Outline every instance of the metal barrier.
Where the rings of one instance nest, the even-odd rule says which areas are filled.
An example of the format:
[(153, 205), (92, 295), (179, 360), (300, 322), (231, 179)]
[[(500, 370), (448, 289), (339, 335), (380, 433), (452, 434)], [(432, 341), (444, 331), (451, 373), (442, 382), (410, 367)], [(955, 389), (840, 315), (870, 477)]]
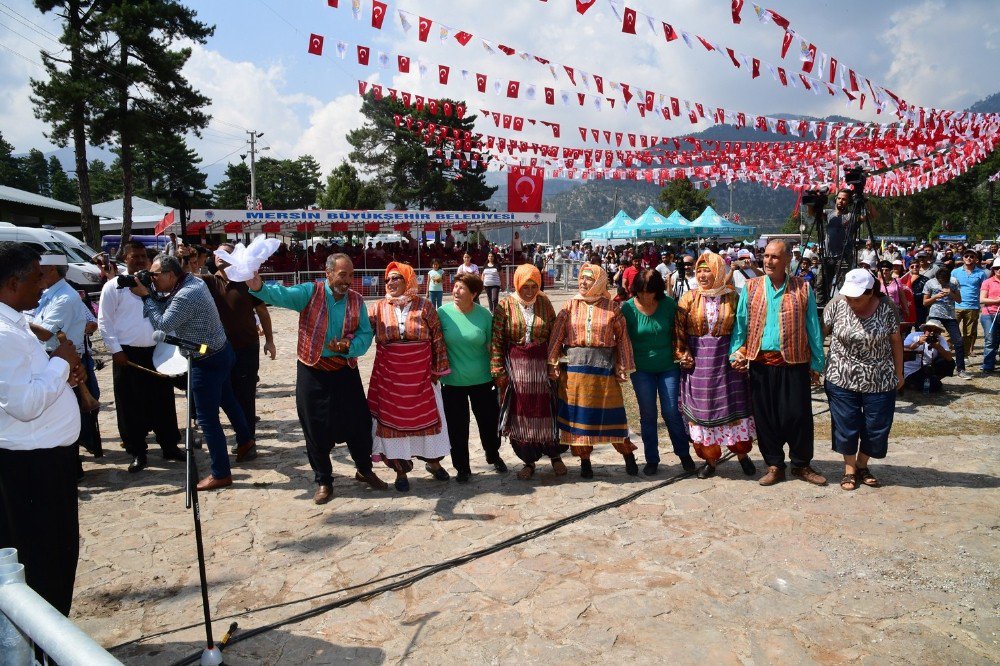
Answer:
[[(79, 628), (50, 605), (25, 583), (24, 565), (17, 562), (17, 551), (11, 547), (0, 550), (0, 661), (6, 666), (26, 666), (56, 662), (62, 666), (121, 666), (121, 663)], [(40, 655), (41, 661), (35, 661), (36, 654)]]

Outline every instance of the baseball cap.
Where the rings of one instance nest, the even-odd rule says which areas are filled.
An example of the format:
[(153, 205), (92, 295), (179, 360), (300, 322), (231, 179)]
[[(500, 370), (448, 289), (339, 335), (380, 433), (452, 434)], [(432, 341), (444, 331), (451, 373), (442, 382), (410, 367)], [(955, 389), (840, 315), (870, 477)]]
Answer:
[(867, 290), (873, 287), (875, 280), (874, 276), (867, 270), (859, 268), (849, 271), (845, 276), (843, 285), (838, 292), (845, 297), (859, 297)]
[(971, 248), (967, 248), (963, 253), (963, 257), (971, 255), (975, 257), (978, 262), (981, 258), (979, 252)]

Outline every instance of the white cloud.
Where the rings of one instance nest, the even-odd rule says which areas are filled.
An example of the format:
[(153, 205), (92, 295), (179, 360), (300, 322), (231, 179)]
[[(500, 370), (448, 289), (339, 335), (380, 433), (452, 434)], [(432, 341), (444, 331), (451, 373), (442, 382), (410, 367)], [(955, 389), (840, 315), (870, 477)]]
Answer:
[(310, 115), (307, 128), (302, 132), (294, 149), (296, 155), (305, 154), (313, 155), (321, 165), (325, 175), (345, 158), (351, 149), (346, 139), (347, 132), (361, 126), (363, 118), (360, 112), (360, 98), (355, 95), (344, 95), (329, 102), (317, 109)]

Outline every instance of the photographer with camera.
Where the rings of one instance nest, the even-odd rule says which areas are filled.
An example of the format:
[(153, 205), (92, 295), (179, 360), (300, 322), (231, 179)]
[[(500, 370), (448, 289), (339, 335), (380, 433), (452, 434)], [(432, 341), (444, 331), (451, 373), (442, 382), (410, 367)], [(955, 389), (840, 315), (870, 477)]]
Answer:
[[(245, 416), (232, 388), (230, 377), (236, 357), (227, 338), (212, 296), (203, 280), (185, 272), (177, 258), (162, 253), (154, 259), (150, 272), (152, 289), (141, 283), (130, 288), (132, 292), (143, 300), (144, 313), (156, 331), (163, 331), (185, 341), (208, 348), (204, 353), (191, 353), (191, 397), (197, 405), (197, 419), (211, 456), (211, 473), (196, 485), (200, 491), (222, 488), (233, 485), (225, 435), (219, 417), (220, 407), (224, 410), (236, 432), (237, 463), (256, 457), (256, 447)], [(163, 295), (154, 298), (152, 290)]]
[(939, 392), (944, 388), (940, 378), (954, 375), (955, 366), (954, 356), (947, 342), (942, 336), (946, 329), (940, 320), (929, 319), (916, 331), (910, 333), (904, 341), (904, 386), (908, 389), (922, 390), (926, 393)]
[(177, 447), (180, 441), (173, 387), (169, 378), (157, 376), (153, 362), (154, 341), (152, 324), (144, 315), (142, 299), (127, 288), (141, 283), (150, 286), (153, 278), (148, 271), (149, 261), (145, 246), (136, 240), (126, 243), (124, 259), (128, 274), (108, 282), (102, 289), (98, 315), (98, 326), (105, 344), (112, 355), (112, 368), (118, 430), (126, 451), (132, 458), (128, 468), (129, 473), (137, 473), (147, 467), (147, 436), (152, 430), (161, 449), (164, 461), (184, 461), (186, 455)]
[(955, 355), (956, 370), (959, 377), (968, 380), (972, 380), (972, 375), (966, 371), (963, 339), (956, 314), (956, 303), (961, 301), (960, 284), (952, 276), (953, 267), (949, 264), (942, 264), (932, 278), (926, 282), (922, 294), (922, 302), (928, 309), (928, 321), (935, 319), (947, 332), (951, 349)]

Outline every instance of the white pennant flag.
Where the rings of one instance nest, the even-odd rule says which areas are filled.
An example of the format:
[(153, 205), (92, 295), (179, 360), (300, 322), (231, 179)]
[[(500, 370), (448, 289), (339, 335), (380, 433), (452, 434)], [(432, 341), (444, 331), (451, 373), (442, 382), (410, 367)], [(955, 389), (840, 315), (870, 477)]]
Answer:
[(422, 79), (427, 75), (428, 69), (427, 65), (422, 62), (418, 62), (418, 67), (419, 77)]
[(407, 34), (412, 26), (412, 25), (406, 14), (403, 10), (398, 10), (398, 15), (401, 27)]
[(380, 51), (378, 55), (378, 61), (381, 67), (388, 67), (389, 61), (389, 56), (385, 53)]
[(608, 0), (608, 4), (618, 20), (621, 21), (623, 18), (621, 11), (622, 0)]
[(338, 56), (343, 60), (345, 57), (348, 44), (342, 41), (338, 41), (336, 44), (336, 48)]
[(360, 0), (352, 0), (352, 12), (355, 20), (360, 20), (360, 13), (361, 5)]
[(532, 84), (527, 84), (525, 94), (526, 99), (533, 101), (536, 96), (536, 87)]

